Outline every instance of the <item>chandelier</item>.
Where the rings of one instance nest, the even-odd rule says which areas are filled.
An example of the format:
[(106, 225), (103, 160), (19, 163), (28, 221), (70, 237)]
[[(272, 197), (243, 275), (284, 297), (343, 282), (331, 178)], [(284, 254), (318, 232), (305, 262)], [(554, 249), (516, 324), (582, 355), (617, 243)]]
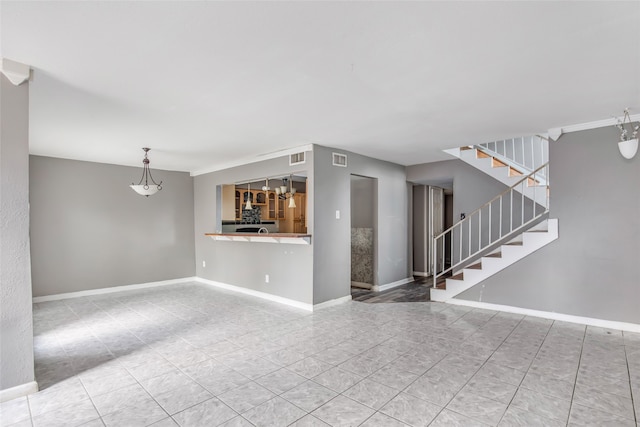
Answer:
[[(288, 180), (286, 177), (282, 179), (283, 185), (275, 188), (275, 192), (279, 199), (284, 200), (289, 199), (289, 203), (288, 208), (297, 208), (294, 197), (296, 190), (293, 186), (293, 180), (291, 175)], [(289, 184), (289, 188), (287, 188), (287, 183)]]
[[(148, 152), (150, 148), (143, 147), (145, 154), (143, 161), (143, 173), (140, 181), (137, 185), (132, 183), (130, 186), (137, 194), (143, 195), (147, 197), (154, 194), (162, 189), (162, 180), (160, 183), (156, 183), (152, 177), (149, 165)], [(148, 182), (151, 181), (151, 184)]]

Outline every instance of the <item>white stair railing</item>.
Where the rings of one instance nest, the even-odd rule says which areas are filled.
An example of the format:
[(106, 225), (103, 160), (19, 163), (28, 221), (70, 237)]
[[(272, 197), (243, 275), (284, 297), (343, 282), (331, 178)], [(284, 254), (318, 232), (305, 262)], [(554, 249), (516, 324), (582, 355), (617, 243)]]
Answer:
[[(438, 278), (451, 271), (456, 271), (464, 267), (490, 250), (499, 242), (505, 242), (527, 228), (549, 212), (548, 162), (534, 170), (508, 189), (474, 211), (445, 231), (434, 237), (432, 256), (433, 287), (435, 287)], [(525, 186), (535, 187), (531, 197), (524, 196)], [(447, 267), (445, 263), (447, 246), (449, 245), (451, 265)]]
[[(502, 140), (479, 144), (475, 145), (474, 148), (478, 149), (510, 166), (525, 176), (548, 162), (548, 140), (542, 136), (536, 135), (531, 136)], [(542, 178), (546, 181), (545, 175), (539, 174)]]

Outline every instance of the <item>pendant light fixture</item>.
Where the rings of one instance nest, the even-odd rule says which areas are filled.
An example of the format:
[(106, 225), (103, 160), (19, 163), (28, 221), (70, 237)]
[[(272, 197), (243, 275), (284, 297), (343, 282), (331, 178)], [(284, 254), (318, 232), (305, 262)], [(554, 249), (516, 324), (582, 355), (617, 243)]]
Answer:
[(245, 206), (246, 211), (247, 210), (251, 210), (252, 208), (251, 200), (250, 183), (248, 183), (247, 198)]
[[(143, 147), (145, 154), (143, 161), (143, 173), (140, 182), (136, 185), (132, 183), (130, 187), (139, 194), (147, 197), (154, 194), (162, 189), (162, 180), (160, 183), (156, 183), (152, 177), (149, 165), (148, 153), (151, 148)], [(148, 182), (151, 181), (151, 184)]]
[[(638, 151), (640, 124), (637, 124), (634, 128), (629, 112), (628, 108), (624, 110), (622, 119), (618, 118), (616, 126), (620, 132), (620, 136), (618, 144), (619, 151), (624, 158), (631, 159), (635, 156)], [(624, 126), (628, 124), (631, 129), (631, 135), (629, 135), (629, 130)]]
[[(283, 177), (283, 185), (274, 189), (279, 199), (284, 200), (289, 199), (289, 203), (288, 208), (297, 208), (295, 201), (294, 196), (296, 192), (295, 188), (293, 188), (293, 182), (292, 175), (290, 175), (289, 179)], [(289, 189), (287, 189), (287, 181), (289, 184)]]

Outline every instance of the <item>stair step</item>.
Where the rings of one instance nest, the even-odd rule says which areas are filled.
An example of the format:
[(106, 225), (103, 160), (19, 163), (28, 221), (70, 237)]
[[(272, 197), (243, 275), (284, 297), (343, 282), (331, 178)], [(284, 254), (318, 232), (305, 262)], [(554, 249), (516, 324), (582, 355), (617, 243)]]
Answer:
[(477, 263), (466, 267), (464, 268), (480, 270), (482, 269), (482, 263), (480, 262)]
[(486, 255), (485, 256), (485, 257), (492, 258), (502, 258), (502, 253), (500, 252), (495, 253)]
[(493, 157), (491, 158), (492, 162), (492, 166), (493, 168), (500, 167), (504, 167), (508, 166), (507, 164)]
[(511, 167), (509, 169), (509, 176), (511, 177), (518, 176), (522, 176), (523, 174), (519, 171)]
[(522, 246), (523, 244), (523, 242), (508, 242), (510, 243), (506, 243), (503, 245), (512, 246)]
[(474, 148), (470, 146), (464, 146), (460, 147), (461, 152), (462, 151), (471, 150)]
[(528, 178), (527, 181), (527, 186), (530, 187), (542, 186), (543, 184), (539, 181), (532, 178)]
[(528, 230), (525, 232), (530, 233), (546, 233), (549, 231), (547, 230)]
[(449, 279), (454, 280), (464, 280), (464, 275), (463, 273), (459, 273), (455, 275), (450, 277)]
[(491, 156), (479, 150), (476, 150), (476, 158), (491, 158)]

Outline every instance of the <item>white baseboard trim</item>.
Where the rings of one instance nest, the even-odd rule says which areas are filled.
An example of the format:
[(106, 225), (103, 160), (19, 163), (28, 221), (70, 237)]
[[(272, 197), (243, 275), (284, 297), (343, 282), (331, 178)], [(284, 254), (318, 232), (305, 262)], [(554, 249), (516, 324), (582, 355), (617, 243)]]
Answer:
[(426, 272), (416, 271), (414, 271), (412, 272), (413, 276), (427, 277), (431, 276), (431, 274)]
[(38, 392), (38, 386), (37, 382), (34, 381), (26, 383), (8, 389), (0, 390), (0, 403), (2, 403), (14, 399)]
[(378, 292), (384, 291), (390, 289), (403, 285), (410, 282), (414, 281), (414, 277), (407, 277), (409, 278), (402, 279), (397, 281), (382, 285), (377, 285), (373, 287), (373, 291)]
[(559, 313), (536, 310), (517, 307), (474, 301), (451, 298), (445, 303), (506, 312), (567, 322), (582, 324), (610, 329), (620, 330), (630, 332), (640, 332), (640, 324), (637, 324), (578, 316)]
[(138, 284), (127, 285), (81, 291), (42, 296), (32, 298), (33, 303), (37, 303), (51, 301), (88, 296), (112, 293), (148, 288), (153, 287), (169, 285), (195, 281), (197, 277), (185, 277), (187, 278), (176, 279)]
[(329, 307), (338, 305), (352, 300), (352, 295), (348, 295), (343, 297), (327, 301), (317, 304), (313, 305), (313, 310), (323, 309)]
[(311, 304), (305, 303), (271, 294), (242, 287), (237, 286), (197, 277), (193, 279), (198, 282), (231, 291), (248, 295), (283, 304), (308, 311), (313, 311), (315, 307)]

